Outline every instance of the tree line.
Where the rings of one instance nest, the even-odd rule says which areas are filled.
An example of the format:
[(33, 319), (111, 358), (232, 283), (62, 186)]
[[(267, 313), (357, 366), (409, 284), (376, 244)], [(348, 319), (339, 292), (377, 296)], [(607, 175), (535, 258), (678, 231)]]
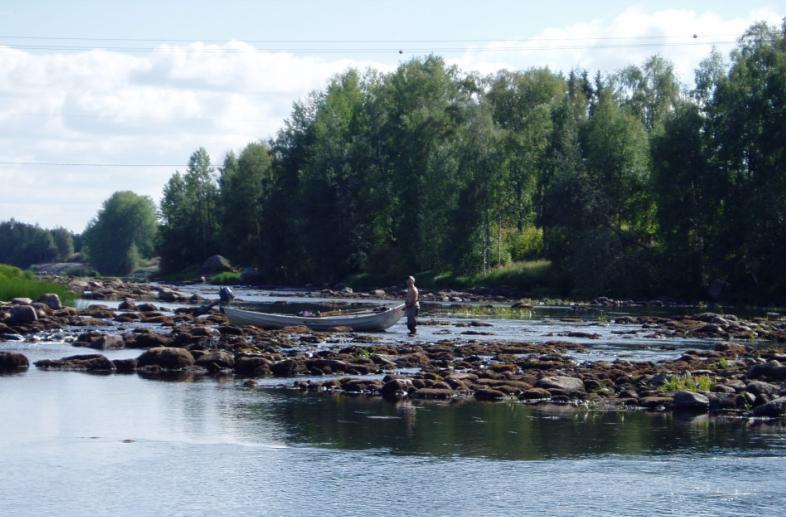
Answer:
[[(159, 253), (163, 272), (183, 270), (219, 252), (242, 266), (254, 266), (265, 281), (282, 283), (335, 282), (359, 273), (394, 278), (417, 272), (473, 273), (520, 261), (547, 259), (552, 263), (551, 287), (567, 295), (669, 296), (705, 300), (708, 294), (760, 301), (781, 300), (786, 292), (786, 275), (779, 269), (786, 255), (786, 23), (777, 28), (762, 23), (748, 28), (726, 60), (715, 50), (696, 68), (694, 87), (680, 85), (669, 62), (657, 56), (607, 75), (575, 70), (565, 75), (543, 68), (499, 72), (489, 76), (464, 73), (435, 56), (410, 60), (391, 73), (348, 71), (332, 79), (325, 88), (296, 103), (279, 133), (269, 141), (252, 143), (215, 166), (203, 148), (193, 153), (184, 172), (176, 172), (165, 185), (155, 227), (145, 222), (148, 242), (132, 253)], [(86, 238), (88, 253), (102, 247)], [(99, 213), (87, 233), (102, 225)]]
[(79, 248), (81, 244), (81, 236), (76, 235), (64, 228), (46, 229), (11, 219), (7, 221), (0, 222), (0, 263), (8, 264), (23, 268), (37, 263), (63, 261), (68, 260)]
[(544, 257), (552, 261), (563, 292), (705, 297), (708, 288), (726, 287), (726, 293), (772, 299), (786, 295), (786, 277), (779, 267), (786, 255), (786, 157), (786, 28), (756, 24), (744, 33), (727, 61), (715, 50), (697, 68), (692, 89), (680, 85), (670, 63), (658, 56), (607, 76), (575, 70), (566, 76), (542, 68), (484, 76), (465, 74), (434, 56), (409, 61), (390, 74), (350, 70), (334, 78), (325, 89), (296, 104), (277, 137), (266, 143), (253, 143), (215, 168), (203, 148), (193, 154), (186, 172), (175, 174), (165, 186), (160, 210), (162, 266), (175, 270), (218, 251), (240, 264), (256, 266), (267, 280), (283, 282), (336, 281), (356, 272), (399, 275), (423, 271), (475, 272), (515, 261)]

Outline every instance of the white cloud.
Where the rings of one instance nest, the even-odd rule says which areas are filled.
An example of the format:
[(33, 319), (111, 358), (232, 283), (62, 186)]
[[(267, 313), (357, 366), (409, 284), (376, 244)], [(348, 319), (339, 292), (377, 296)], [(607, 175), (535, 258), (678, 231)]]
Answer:
[[(197, 147), (204, 146), (218, 164), (226, 152), (274, 135), (290, 111), (293, 102), (324, 86), (329, 77), (350, 67), (388, 71), (395, 66), (394, 59), (367, 60), (261, 51), (239, 40), (221, 44), (195, 43), (160, 47), (153, 52), (134, 54), (97, 50), (74, 53), (28, 52), (0, 46), (0, 162), (131, 163), (184, 163)], [(629, 64), (638, 64), (657, 51), (672, 61), (684, 81), (689, 82), (696, 64), (710, 51), (707, 46), (640, 47), (607, 48), (611, 45), (641, 43), (644, 36), (659, 36), (667, 42), (691, 42), (694, 32), (701, 39), (736, 39), (752, 22), (764, 19), (779, 24), (780, 15), (768, 10), (755, 11), (745, 18), (725, 19), (713, 13), (684, 10), (647, 11), (631, 7), (612, 19), (591, 20), (565, 27), (548, 28), (525, 42), (496, 41), (450, 61), (466, 71), (494, 72), (502, 68), (521, 69), (539, 65), (566, 71), (576, 67), (610, 72)], [(0, 165), (0, 221), (11, 217), (48, 226), (64, 225), (80, 232), (102, 203), (116, 190), (132, 190), (158, 199), (163, 185), (175, 168), (96, 168)], [(612, 34), (619, 40), (598, 39)], [(525, 49), (513, 51), (503, 50), (517, 46)]]
[(670, 9), (647, 13), (640, 7), (631, 7), (611, 19), (599, 19), (578, 23), (562, 28), (548, 28), (526, 40), (490, 42), (469, 51), (452, 62), (465, 70), (476, 70), (482, 73), (491, 73), (502, 68), (521, 69), (546, 66), (554, 70), (568, 71), (576, 67), (591, 71), (614, 72), (627, 65), (640, 64), (655, 53), (673, 62), (676, 72), (684, 83), (691, 83), (696, 65), (710, 54), (713, 42), (730, 42), (717, 45), (723, 53), (733, 47), (736, 40), (751, 24), (761, 21), (779, 25), (782, 15), (768, 9), (757, 9), (745, 17), (725, 19), (713, 12), (702, 12), (686, 9)]

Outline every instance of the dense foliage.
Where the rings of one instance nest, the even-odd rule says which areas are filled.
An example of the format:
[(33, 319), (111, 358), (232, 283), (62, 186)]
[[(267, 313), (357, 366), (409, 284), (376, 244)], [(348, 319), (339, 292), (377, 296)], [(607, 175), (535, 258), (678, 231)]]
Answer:
[(543, 69), (500, 72), (490, 77), (463, 74), (437, 57), (411, 60), (389, 74), (349, 70), (294, 107), (284, 127), (272, 142), (251, 144), (237, 156), (229, 155), (216, 175), (205, 150), (196, 151), (185, 174), (175, 174), (164, 189), (161, 250), (164, 269), (181, 269), (220, 251), (239, 264), (256, 266), (269, 281), (336, 281), (351, 274), (396, 275), (427, 271), (471, 275), (522, 260), (549, 259), (554, 269), (548, 278), (565, 294), (671, 295), (699, 299), (724, 295), (781, 301), (786, 293), (786, 276), (779, 267), (786, 256), (786, 27), (752, 26), (740, 39), (727, 64), (714, 52), (697, 69), (694, 89), (688, 90), (675, 79), (671, 64), (656, 56), (639, 66), (592, 78), (580, 69), (565, 76)]
[(129, 191), (115, 193), (104, 202), (96, 217), (90, 222), (83, 235), (85, 250), (90, 262), (102, 275), (125, 275), (133, 271), (139, 264), (140, 258), (149, 257), (153, 254), (157, 229), (156, 220), (155, 205), (149, 197), (141, 196)]
[(12, 219), (0, 223), (0, 262), (26, 268), (33, 264), (67, 260), (74, 252), (74, 237), (67, 229), (59, 228), (51, 230), (43, 229), (36, 225), (25, 224)]

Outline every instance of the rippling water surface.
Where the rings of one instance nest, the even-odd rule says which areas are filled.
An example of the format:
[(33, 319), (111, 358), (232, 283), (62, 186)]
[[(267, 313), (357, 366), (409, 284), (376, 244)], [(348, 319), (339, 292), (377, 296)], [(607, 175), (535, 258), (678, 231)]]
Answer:
[[(448, 404), (389, 403), (374, 399), (313, 395), (269, 387), (247, 389), (234, 379), (168, 382), (131, 375), (98, 376), (71, 372), (42, 372), (33, 368), (25, 373), (0, 377), (0, 515), (486, 515), (551, 514), (555, 515), (752, 514), (770, 515), (783, 513), (786, 466), (786, 430), (779, 425), (741, 420), (642, 413), (587, 413), (563, 408), (535, 409), (518, 404), (484, 404), (471, 402)], [(530, 320), (492, 320), (492, 332), (519, 336), (561, 331), (581, 324), (534, 318)], [(646, 356), (648, 341), (630, 340), (630, 346), (605, 326), (609, 339), (593, 340), (590, 354)], [(1, 343), (0, 349), (23, 351), (32, 361), (86, 352), (61, 343)], [(384, 339), (393, 342), (407, 339), (396, 326)], [(137, 356), (139, 351), (106, 352), (112, 358)], [(454, 314), (448, 317), (454, 323), (462, 318)], [(681, 349), (696, 343), (677, 343)]]

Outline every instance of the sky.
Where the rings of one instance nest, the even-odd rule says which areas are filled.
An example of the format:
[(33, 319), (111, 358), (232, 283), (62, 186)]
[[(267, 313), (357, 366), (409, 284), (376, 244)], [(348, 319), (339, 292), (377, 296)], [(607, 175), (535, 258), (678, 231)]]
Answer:
[(325, 86), (331, 77), (351, 67), (389, 72), (408, 59), (435, 53), (466, 72), (493, 73), (501, 69), (516, 70), (545, 66), (563, 72), (576, 68), (612, 73), (628, 65), (640, 65), (654, 53), (671, 60), (681, 81), (690, 86), (696, 65), (715, 47), (726, 56), (745, 29), (759, 20), (779, 25), (786, 14), (786, 0), (735, 2), (699, 1), (600, 2), (572, 1), (485, 0), (481, 2), (434, 0), (331, 0), (223, 0), (109, 2), (92, 0), (47, 1), (0, 0), (0, 221), (13, 219), (50, 228), (61, 226), (80, 233), (114, 191), (130, 190), (159, 201), (163, 185), (176, 170), (184, 170), (190, 155), (200, 147), (206, 148), (215, 164), (220, 164), (228, 151), (238, 151), (248, 143), (274, 137), (296, 101)]

